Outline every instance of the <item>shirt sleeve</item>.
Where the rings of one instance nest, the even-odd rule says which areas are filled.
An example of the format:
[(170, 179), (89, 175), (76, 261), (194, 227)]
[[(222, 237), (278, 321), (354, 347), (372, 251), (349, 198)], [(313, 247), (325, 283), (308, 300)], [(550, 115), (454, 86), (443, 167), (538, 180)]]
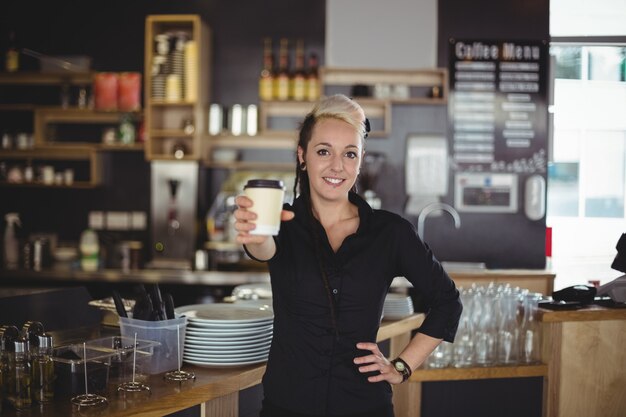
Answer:
[(422, 301), (426, 311), (426, 318), (418, 331), (427, 335), (450, 342), (454, 341), (462, 309), (459, 293), (453, 281), (445, 271), (430, 249), (417, 235), (413, 226), (407, 221), (398, 234), (399, 240), (397, 247), (398, 253), (399, 275), (403, 276), (413, 284), (415, 290)]

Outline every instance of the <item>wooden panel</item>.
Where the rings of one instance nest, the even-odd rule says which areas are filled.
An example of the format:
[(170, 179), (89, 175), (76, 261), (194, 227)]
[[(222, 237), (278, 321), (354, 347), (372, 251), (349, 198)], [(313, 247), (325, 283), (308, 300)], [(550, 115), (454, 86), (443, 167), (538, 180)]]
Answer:
[(593, 417), (623, 417), (626, 410), (626, 342), (626, 320), (611, 320), (609, 321), (579, 322), (563, 322), (561, 370), (559, 392), (558, 417), (578, 416)]
[(201, 405), (201, 417), (238, 417), (239, 413), (238, 407), (239, 403), (239, 392), (234, 392), (234, 393), (214, 399), (210, 401), (206, 402)]

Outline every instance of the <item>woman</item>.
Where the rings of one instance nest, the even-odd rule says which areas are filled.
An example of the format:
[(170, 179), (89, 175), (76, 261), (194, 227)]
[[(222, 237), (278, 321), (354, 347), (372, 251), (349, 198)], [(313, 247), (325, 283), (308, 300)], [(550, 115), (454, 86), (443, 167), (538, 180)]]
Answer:
[[(335, 95), (320, 101), (304, 119), (299, 136), (294, 197), (299, 185), (299, 195), (291, 206), (284, 206), (280, 234), (274, 238), (249, 234), (256, 216), (251, 200), (243, 196), (237, 197), (236, 223), (237, 239), (253, 259), (268, 262), (271, 277), (275, 318), (273, 339), (263, 383), (265, 397), (261, 417), (303, 416), (360, 416), (382, 417), (393, 416), (390, 385), (404, 382), (442, 340), (453, 341), (462, 307), (456, 288), (426, 245), (421, 242), (411, 224), (399, 216), (383, 210), (374, 210), (353, 191), (361, 165), (369, 124), (359, 104), (342, 95)], [(395, 276), (405, 276), (429, 304), (429, 310), (423, 326), (398, 357), (392, 361), (386, 359), (375, 343), (385, 297)]]

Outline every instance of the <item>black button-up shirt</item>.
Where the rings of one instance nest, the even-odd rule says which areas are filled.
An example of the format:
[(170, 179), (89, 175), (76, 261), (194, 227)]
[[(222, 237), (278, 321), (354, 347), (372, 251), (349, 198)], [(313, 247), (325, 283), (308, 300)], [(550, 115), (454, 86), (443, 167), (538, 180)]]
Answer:
[[(358, 195), (350, 193), (350, 201), (358, 207), (360, 224), (356, 233), (347, 237), (336, 253), (332, 250), (322, 225), (311, 216), (304, 200), (298, 197), (293, 206), (295, 219), (282, 223), (280, 233), (276, 238), (277, 252), (269, 261), (274, 307), (274, 335), (263, 383), (265, 398), (277, 406), (299, 413), (315, 415), (339, 415), (365, 412), (391, 403), (391, 386), (386, 382), (370, 383), (353, 362), (353, 358), (370, 353), (356, 348), (356, 342), (375, 342), (380, 323), (385, 297), (394, 276), (405, 276), (425, 300), (429, 311), (419, 332), (449, 341), (453, 341), (462, 307), (456, 287), (426, 245), (418, 238), (412, 225), (400, 216), (383, 210), (374, 210)], [(321, 273), (321, 267), (325, 270), (335, 307), (336, 330), (331, 315), (330, 300)], [(317, 244), (312, 228), (316, 228)]]

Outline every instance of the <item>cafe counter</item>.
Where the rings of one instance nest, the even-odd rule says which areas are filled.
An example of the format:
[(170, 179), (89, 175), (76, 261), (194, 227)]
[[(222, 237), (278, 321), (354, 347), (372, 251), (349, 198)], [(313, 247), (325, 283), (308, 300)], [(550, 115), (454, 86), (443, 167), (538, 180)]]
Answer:
[[(144, 383), (150, 387), (150, 392), (124, 393), (118, 394), (112, 386), (107, 395), (108, 405), (92, 409), (85, 407), (80, 409), (72, 405), (69, 399), (56, 400), (38, 407), (34, 406), (22, 412), (9, 409), (3, 410), (3, 416), (15, 416), (22, 415), (47, 417), (58, 416), (79, 416), (120, 417), (131, 416), (150, 417), (163, 416), (200, 405), (200, 417), (239, 417), (239, 392), (260, 383), (265, 370), (265, 364), (225, 368), (200, 367), (184, 364), (182, 370), (191, 371), (197, 376), (195, 380), (180, 382), (165, 381), (163, 374), (151, 375)], [(379, 330), (377, 341), (389, 340), (390, 355), (397, 355), (409, 339), (412, 331), (420, 326), (424, 318), (423, 314), (415, 314), (404, 319), (393, 321), (383, 321)], [(395, 409), (406, 409), (406, 405), (399, 403), (410, 399), (406, 396), (399, 393), (394, 398)], [(97, 334), (90, 333), (88, 337), (97, 337)], [(400, 392), (407, 385), (397, 387)]]

